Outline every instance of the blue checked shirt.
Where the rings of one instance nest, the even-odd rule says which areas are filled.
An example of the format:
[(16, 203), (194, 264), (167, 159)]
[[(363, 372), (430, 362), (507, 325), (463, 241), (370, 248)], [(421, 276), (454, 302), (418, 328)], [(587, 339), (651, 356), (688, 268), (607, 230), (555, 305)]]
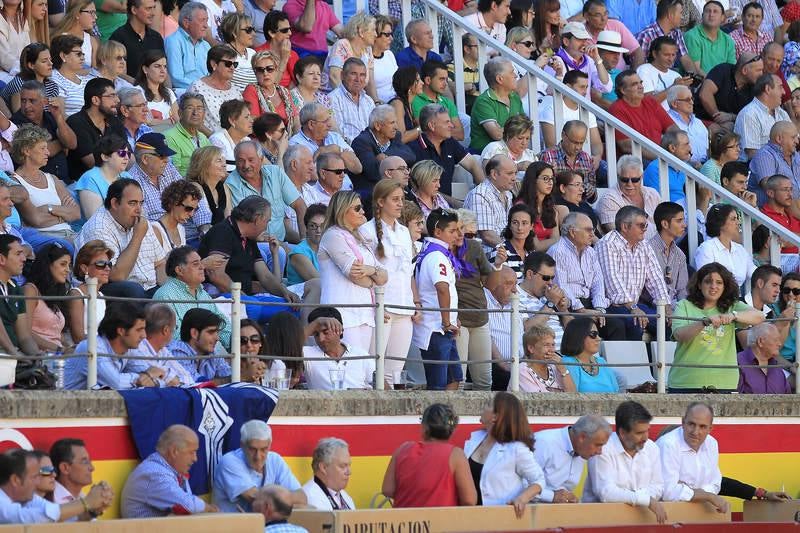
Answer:
[(225, 359), (218, 357), (196, 361), (188, 359), (197, 356), (197, 352), (188, 344), (182, 341), (173, 341), (168, 346), (169, 351), (176, 357), (187, 358), (178, 361), (194, 378), (196, 383), (207, 381), (217, 378), (221, 378), (230, 377), (232, 373), (230, 365)]
[(179, 474), (158, 452), (154, 452), (135, 468), (126, 481), (121, 498), (121, 514), (123, 518), (137, 518), (160, 517), (173, 513), (177, 505), (190, 513), (199, 513), (205, 511), (205, 504), (203, 500), (192, 494), (187, 478)]
[(272, 451), (268, 452), (263, 471), (254, 471), (247, 462), (243, 449), (239, 448), (223, 455), (214, 473), (213, 490), (214, 503), (218, 506), (221, 512), (238, 512), (237, 505), (247, 512), (251, 512), (251, 504), (239, 496), (251, 488), (259, 488), (271, 484), (277, 484), (291, 491), (300, 490), (301, 486), (285, 461), (280, 455)]
[(0, 524), (28, 524), (57, 522), (61, 514), (60, 505), (55, 503), (50, 502), (35, 494), (31, 500), (23, 504), (15, 502), (0, 488)]
[[(122, 358), (115, 358), (98, 356), (97, 365), (97, 386), (102, 387), (108, 387), (115, 390), (120, 390), (136, 388), (136, 382), (140, 374), (149, 368), (151, 361), (137, 359), (129, 360)], [(83, 356), (66, 360), (65, 367), (65, 389), (72, 390), (86, 389), (87, 383), (88, 361)], [(99, 336), (97, 340), (97, 354), (115, 354), (106, 337)], [(75, 349), (75, 353), (87, 353), (87, 340), (83, 340)], [(141, 355), (133, 349), (125, 353), (133, 355)]]

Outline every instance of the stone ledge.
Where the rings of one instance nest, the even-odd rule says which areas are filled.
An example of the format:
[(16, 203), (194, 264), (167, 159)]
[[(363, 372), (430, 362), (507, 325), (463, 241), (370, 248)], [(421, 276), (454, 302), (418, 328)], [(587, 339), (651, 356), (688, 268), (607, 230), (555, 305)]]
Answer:
[[(797, 396), (789, 395), (756, 396), (752, 395), (689, 395), (552, 393), (554, 394), (519, 394), (530, 416), (578, 416), (588, 413), (598, 413), (612, 417), (617, 405), (625, 399), (633, 399), (644, 404), (654, 416), (680, 417), (690, 401), (705, 400), (713, 404), (717, 417), (800, 417), (800, 403)], [(420, 415), (426, 406), (435, 402), (450, 403), (459, 415), (479, 415), (492, 396), (489, 392), (465, 391), (461, 392), (395, 391), (344, 391), (335, 393), (320, 391), (287, 391), (282, 394), (274, 416), (387, 416)], [(123, 417), (127, 415), (124, 402), (119, 394), (113, 391), (16, 391), (2, 390), (0, 394), (0, 419), (34, 418), (84, 418)]]

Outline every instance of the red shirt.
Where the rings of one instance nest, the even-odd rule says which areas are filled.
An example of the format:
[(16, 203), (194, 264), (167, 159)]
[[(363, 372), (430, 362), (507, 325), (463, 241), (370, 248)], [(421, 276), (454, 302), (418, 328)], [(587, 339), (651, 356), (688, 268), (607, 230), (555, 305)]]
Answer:
[[(800, 234), (800, 219), (796, 218), (787, 212), (781, 213), (770, 208), (769, 204), (765, 204), (761, 209), (764, 214), (796, 234)], [(787, 254), (798, 254), (798, 247), (794, 246), (783, 246), (780, 253)]]
[[(660, 103), (651, 97), (645, 96), (639, 107), (632, 107), (622, 99), (617, 100), (609, 107), (609, 112), (657, 144), (660, 144), (663, 133), (675, 123), (669, 116)], [(616, 141), (624, 140), (629, 138), (616, 129)]]
[(449, 466), (449, 458), (455, 446), (445, 442), (410, 442), (405, 444), (395, 459), (395, 474), (396, 486), (394, 500), (394, 508), (458, 506), (458, 497), (454, 475)]

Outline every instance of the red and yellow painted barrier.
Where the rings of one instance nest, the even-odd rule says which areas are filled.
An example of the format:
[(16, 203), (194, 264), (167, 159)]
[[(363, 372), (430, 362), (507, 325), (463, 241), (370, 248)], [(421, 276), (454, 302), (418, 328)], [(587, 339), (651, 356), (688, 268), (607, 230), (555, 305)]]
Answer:
[[(419, 416), (376, 417), (273, 417), (270, 421), (273, 431), (273, 449), (284, 457), (302, 484), (311, 478), (310, 456), (319, 438), (332, 436), (341, 438), (349, 443), (353, 462), (351, 479), (348, 490), (359, 507), (367, 507), (375, 494), (379, 492), (385, 469), (392, 453), (403, 441), (420, 439)], [(800, 418), (717, 418), (712, 434), (718, 439), (721, 453), (720, 466), (724, 475), (771, 490), (784, 490), (796, 498), (800, 493)], [(108, 480), (119, 496), (127, 476), (137, 463), (137, 453), (125, 418), (101, 418), (73, 419), (16, 419), (0, 420), (0, 449), (18, 446), (47, 450), (56, 439), (68, 437), (85, 439), (95, 467), (94, 480)], [(463, 445), (470, 432), (479, 428), (476, 416), (464, 416), (452, 440), (454, 444)], [(570, 424), (575, 418), (559, 417), (531, 417), (533, 431)], [(655, 438), (664, 425), (680, 423), (677, 418), (656, 418), (651, 429), (651, 438)], [(742, 512), (741, 501), (733, 500), (733, 512)], [(118, 508), (116, 504), (107, 517), (116, 517)]]

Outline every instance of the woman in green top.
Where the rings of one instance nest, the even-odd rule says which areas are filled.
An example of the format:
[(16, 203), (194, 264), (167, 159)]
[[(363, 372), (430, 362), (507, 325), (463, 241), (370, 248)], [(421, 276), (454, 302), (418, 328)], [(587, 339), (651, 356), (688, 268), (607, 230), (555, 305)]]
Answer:
[(718, 393), (735, 391), (738, 383), (737, 356), (735, 344), (735, 325), (750, 326), (764, 321), (764, 314), (738, 300), (739, 290), (731, 272), (718, 263), (712, 262), (703, 266), (692, 276), (687, 287), (687, 298), (678, 302), (672, 318), (673, 337), (678, 342), (674, 364), (731, 365), (731, 368), (703, 368), (671, 367), (667, 384), (671, 393), (689, 393), (706, 392), (713, 387)]
[(709, 157), (699, 170), (701, 174), (713, 180), (718, 184), (721, 184), (720, 176), (723, 165), (728, 162), (738, 160), (740, 153), (740, 136), (736, 133), (723, 130), (711, 135), (708, 153)]

